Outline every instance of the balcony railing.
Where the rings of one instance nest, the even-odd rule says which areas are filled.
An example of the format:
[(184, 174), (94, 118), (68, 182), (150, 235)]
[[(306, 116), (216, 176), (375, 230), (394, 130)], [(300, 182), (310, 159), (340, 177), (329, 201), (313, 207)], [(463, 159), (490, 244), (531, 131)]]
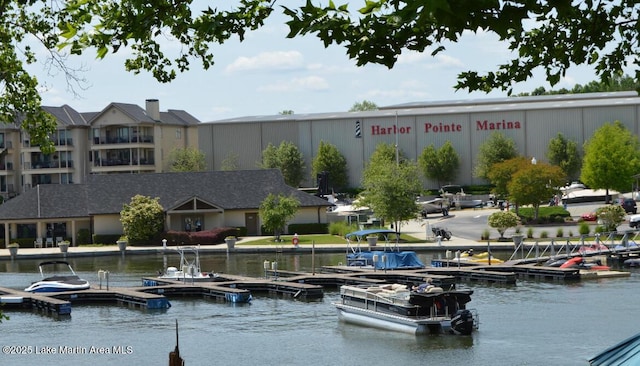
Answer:
[(107, 144), (116, 144), (139, 143), (153, 143), (153, 136), (149, 135), (145, 135), (143, 136), (132, 136), (131, 138), (123, 137), (117, 137), (109, 138), (103, 137), (97, 138), (99, 137), (94, 137), (94, 145)]
[(154, 159), (139, 159), (141, 160), (133, 159), (101, 159), (94, 162), (93, 167), (117, 166), (132, 166), (143, 165), (145, 166), (150, 165), (154, 165)]
[(67, 168), (73, 168), (73, 160), (66, 160), (64, 161), (59, 161), (37, 162), (25, 163), (25, 169), (44, 169)]

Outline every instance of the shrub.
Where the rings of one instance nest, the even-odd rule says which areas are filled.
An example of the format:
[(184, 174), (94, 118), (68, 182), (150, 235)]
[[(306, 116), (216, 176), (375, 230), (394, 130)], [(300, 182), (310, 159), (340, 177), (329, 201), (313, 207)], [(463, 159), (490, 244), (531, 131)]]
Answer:
[(560, 206), (543, 206), (539, 208), (538, 215), (538, 219), (536, 220), (533, 219), (534, 215), (534, 209), (531, 207), (519, 207), (518, 214), (522, 222), (526, 224), (537, 223), (560, 223), (565, 221), (565, 219), (571, 216), (569, 212)]
[(544, 239), (548, 238), (548, 232), (546, 231), (542, 231), (540, 234), (540, 238)]
[(563, 228), (557, 228), (556, 235), (557, 238), (561, 238), (565, 235), (564, 234)]
[(500, 239), (503, 239), (505, 231), (509, 228), (518, 226), (520, 222), (518, 217), (515, 213), (508, 211), (499, 211), (495, 212), (489, 216), (488, 221), (489, 226), (496, 229), (500, 235)]
[(590, 225), (586, 222), (582, 221), (584, 222), (580, 222), (578, 228), (580, 236), (581, 235), (588, 235), (590, 232)]
[(528, 226), (527, 233), (527, 238), (532, 239), (534, 237), (533, 232), (533, 228), (529, 227)]
[(91, 242), (91, 237), (90, 230), (88, 229), (79, 229), (77, 233), (77, 235), (76, 240), (78, 244), (90, 244)]
[(324, 234), (328, 233), (328, 228), (327, 224), (319, 223), (306, 223), (304, 224), (292, 224), (288, 225), (288, 234), (292, 234), (296, 233), (301, 235), (304, 234)]
[(229, 236), (239, 237), (239, 229), (232, 227), (221, 227), (209, 230), (193, 232), (173, 231), (169, 231), (155, 235), (149, 242), (139, 243), (143, 245), (158, 245), (162, 243), (162, 239), (167, 239), (169, 245), (179, 246), (180, 245), (191, 245), (202, 244), (206, 245), (215, 244), (220, 244), (224, 243), (224, 239)]
[(341, 221), (339, 222), (334, 222), (329, 224), (329, 234), (334, 235), (338, 235), (342, 237), (343, 237), (348, 233), (359, 230), (356, 224), (352, 224), (350, 225), (345, 221)]
[(481, 240), (489, 240), (490, 236), (490, 232), (489, 229), (484, 229), (481, 235)]
[(596, 212), (598, 219), (602, 221), (605, 231), (610, 232), (616, 231), (617, 227), (624, 221), (626, 213), (623, 208), (619, 205), (607, 205), (609, 206), (604, 206), (597, 209)]

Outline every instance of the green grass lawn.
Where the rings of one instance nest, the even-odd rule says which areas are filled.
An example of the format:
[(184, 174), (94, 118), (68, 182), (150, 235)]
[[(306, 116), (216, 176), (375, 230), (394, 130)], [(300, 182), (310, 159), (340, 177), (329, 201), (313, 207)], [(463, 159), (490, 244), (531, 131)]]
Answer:
[[(346, 239), (342, 236), (326, 234), (311, 234), (307, 235), (299, 235), (298, 237), (300, 245), (310, 245), (313, 243), (320, 245), (325, 244), (346, 244)], [(240, 246), (244, 244), (249, 245), (282, 245), (286, 244), (291, 245), (293, 236), (291, 235), (281, 235), (281, 242), (276, 243), (273, 237), (263, 238), (254, 240), (250, 237), (246, 237), (236, 242), (236, 246)], [(414, 237), (405, 234), (401, 234), (400, 241), (402, 243), (423, 243), (424, 241)]]

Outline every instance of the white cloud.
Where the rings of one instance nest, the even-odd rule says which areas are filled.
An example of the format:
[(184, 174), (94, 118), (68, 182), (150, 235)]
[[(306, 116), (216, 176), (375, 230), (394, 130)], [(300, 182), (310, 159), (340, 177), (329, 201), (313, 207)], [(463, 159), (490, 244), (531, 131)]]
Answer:
[(430, 59), (432, 57), (430, 53), (431, 51), (420, 52), (412, 51), (403, 51), (401, 55), (398, 58), (397, 65), (408, 64), (412, 64), (421, 63), (426, 60)]
[(286, 81), (281, 81), (266, 85), (258, 88), (258, 91), (263, 92), (288, 92), (311, 91), (318, 91), (327, 90), (329, 86), (328, 82), (323, 78), (316, 76), (307, 76), (309, 77), (296, 78)]
[(437, 66), (442, 67), (463, 67), (464, 63), (460, 60), (458, 58), (452, 57), (448, 55), (443, 54), (439, 54), (435, 56), (435, 58), (437, 62)]
[(304, 56), (300, 52), (296, 51), (275, 51), (271, 52), (263, 52), (253, 57), (247, 57), (243, 56), (239, 57), (225, 68), (225, 71), (229, 73), (253, 70), (270, 70), (274, 69), (283, 70), (299, 69), (303, 67)]

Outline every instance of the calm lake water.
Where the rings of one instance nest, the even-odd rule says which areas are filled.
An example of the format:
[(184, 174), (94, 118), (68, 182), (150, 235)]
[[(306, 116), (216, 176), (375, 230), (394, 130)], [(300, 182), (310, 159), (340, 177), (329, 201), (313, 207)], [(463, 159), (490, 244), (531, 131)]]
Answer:
[[(240, 364), (251, 365), (414, 365), (587, 365), (589, 359), (606, 348), (640, 331), (637, 316), (640, 299), (640, 272), (632, 272), (630, 277), (571, 283), (520, 281), (515, 286), (464, 284), (459, 286), (473, 288), (475, 292), (469, 305), (480, 313), (480, 330), (471, 336), (415, 336), (340, 323), (331, 302), (339, 298), (335, 289), (327, 290), (323, 299), (309, 302), (257, 295), (251, 303), (234, 305), (197, 299), (171, 299), (172, 308), (162, 311), (147, 311), (114, 305), (74, 305), (70, 319), (59, 320), (27, 311), (9, 312), (11, 319), (0, 324), (0, 345), (5, 346), (31, 347), (24, 356), (0, 353), (0, 365), (168, 365), (168, 353), (175, 347), (175, 320), (179, 321), (180, 352), (188, 366)], [(142, 276), (152, 275), (165, 264), (177, 265), (178, 256), (156, 256), (77, 258), (69, 260), (80, 275), (94, 283), (98, 283), (97, 270), (109, 270), (111, 286), (140, 286)], [(203, 269), (244, 275), (263, 276), (263, 262), (277, 260), (281, 269), (312, 271), (310, 255), (243, 254), (221, 255), (203, 254), (201, 260)], [(37, 261), (0, 261), (0, 286), (21, 289), (37, 279)], [(315, 257), (315, 266), (338, 264), (345, 254), (322, 254)], [(421, 254), (421, 258), (428, 264), (431, 255)], [(120, 349), (120, 354), (104, 353)], [(60, 355), (61, 346), (69, 353)]]

